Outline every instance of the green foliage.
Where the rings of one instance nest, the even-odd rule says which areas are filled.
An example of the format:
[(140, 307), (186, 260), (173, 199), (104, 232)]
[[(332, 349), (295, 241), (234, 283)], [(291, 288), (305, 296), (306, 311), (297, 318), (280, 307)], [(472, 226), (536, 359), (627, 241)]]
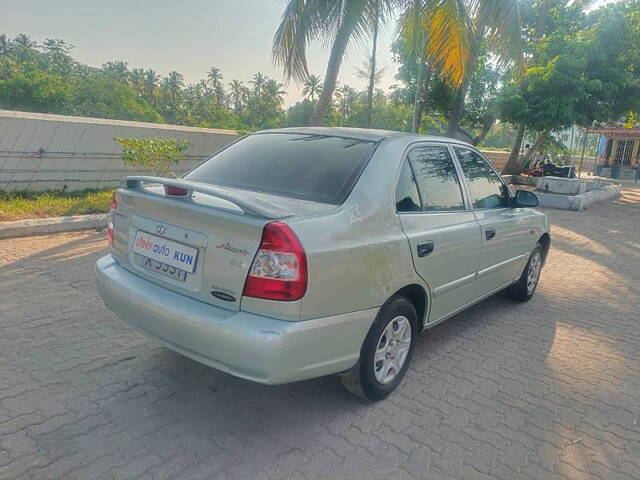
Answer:
[(502, 118), (513, 123), (523, 124), (526, 128), (541, 132), (545, 130), (558, 130), (569, 127), (576, 121), (575, 105), (584, 94), (581, 75), (584, 65), (582, 58), (571, 55), (560, 55), (555, 57), (545, 65), (529, 68), (521, 84), (509, 86), (505, 89), (501, 103)]
[(151, 170), (162, 176), (175, 176), (172, 167), (178, 164), (183, 160), (190, 143), (187, 141), (170, 138), (123, 138), (117, 137), (113, 139), (123, 146), (122, 158), (124, 163)]
[[(515, 69), (506, 72), (497, 68), (496, 59), (510, 57), (507, 46), (485, 28), (473, 42), (473, 63), (460, 127), (472, 136), (486, 132), (497, 115), (501, 119), (488, 133), (482, 145), (486, 147), (506, 148), (514, 137), (513, 124), (522, 123), (531, 131), (555, 130), (575, 124), (588, 125), (613, 122), (633, 111), (640, 111), (640, 0), (623, 0), (586, 14), (584, 1), (561, 0), (557, 1), (523, 0), (519, 2), (527, 70), (521, 79)], [(229, 129), (245, 133), (267, 128), (308, 125), (320, 96), (323, 79), (311, 74), (303, 87), (306, 98), (285, 110), (283, 85), (259, 72), (248, 82), (226, 79), (220, 69), (212, 66), (201, 81), (188, 85), (180, 73), (174, 71), (162, 77), (152, 70), (133, 68), (123, 61), (106, 62), (98, 69), (75, 61), (71, 56), (72, 46), (59, 39), (46, 39), (41, 45), (22, 33), (11, 40), (0, 34), (0, 108)], [(392, 46), (393, 59), (398, 65), (397, 84), (387, 91), (375, 90), (372, 127), (410, 131), (418, 72), (417, 49), (411, 38), (400, 35)], [(424, 106), (420, 133), (444, 134), (457, 93), (442, 77), (442, 65), (431, 62), (425, 70), (425, 93), (421, 101)], [(336, 88), (326, 113), (327, 125), (361, 127), (366, 125), (366, 93), (344, 84)], [(280, 59), (290, 74), (306, 73), (304, 50), (291, 51), (284, 47), (293, 45), (296, 23), (289, 22), (290, 33), (281, 32), (283, 41)], [(497, 9), (502, 2), (480, 2), (485, 20), (489, 7)], [(401, 8), (399, 2), (383, 2), (390, 8)], [(505, 30), (502, 38), (510, 38), (513, 32)], [(302, 4), (305, 0), (286, 2), (290, 5)], [(425, 5), (429, 2), (412, 1), (413, 5)], [(364, 24), (357, 37), (365, 34)]]
[[(285, 93), (280, 83), (261, 74), (254, 75), (253, 88), (247, 88), (241, 81), (233, 80), (228, 91), (224, 88), (222, 71), (212, 66), (204, 80), (186, 86), (182, 75), (175, 71), (162, 78), (152, 70), (130, 69), (126, 62), (112, 61), (104, 63), (99, 69), (74, 61), (70, 54), (72, 46), (59, 39), (48, 39), (40, 45), (21, 33), (12, 40), (0, 34), (0, 108), (62, 114), (105, 118), (252, 131), (264, 128), (280, 127), (284, 122), (283, 101)], [(319, 91), (316, 84), (314, 95)]]
[(640, 36), (634, 36), (638, 2), (634, 0), (610, 5), (587, 16), (569, 16), (565, 10), (552, 10), (550, 32), (544, 40), (531, 46), (536, 63), (529, 68), (520, 84), (513, 82), (505, 86), (500, 103), (502, 119), (521, 124), (537, 132), (559, 130), (575, 124), (586, 127), (614, 122), (631, 110), (637, 109), (640, 105), (640, 65), (637, 61), (640, 47)]
[(287, 110), (286, 121), (285, 125), (288, 127), (299, 126), (308, 126), (314, 109), (314, 102), (307, 99), (304, 100), (293, 105)]
[(0, 221), (11, 221), (32, 218), (41, 218), (99, 213), (104, 213), (109, 211), (113, 189), (103, 190), (88, 189), (83, 191), (71, 192), (54, 191), (38, 192), (0, 192)]
[(71, 90), (68, 84), (59, 76), (39, 69), (36, 64), (30, 62), (26, 63), (19, 63), (9, 58), (0, 57), (0, 107), (10, 109), (48, 113), (53, 113), (63, 109), (71, 97)]
[(97, 73), (89, 75), (74, 76), (70, 83), (71, 99), (70, 104), (60, 112), (82, 116), (133, 120), (160, 123), (163, 118), (143, 99), (138, 97), (133, 89), (118, 79), (103, 73)]

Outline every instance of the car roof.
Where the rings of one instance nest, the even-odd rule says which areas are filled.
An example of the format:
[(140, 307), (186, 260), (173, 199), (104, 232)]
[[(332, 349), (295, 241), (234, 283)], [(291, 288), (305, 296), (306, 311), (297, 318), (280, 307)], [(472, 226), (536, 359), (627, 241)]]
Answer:
[(315, 135), (332, 136), (350, 138), (361, 140), (377, 142), (389, 138), (400, 138), (402, 137), (413, 140), (431, 141), (455, 143), (465, 145), (469, 145), (468, 143), (455, 139), (441, 136), (423, 135), (407, 132), (377, 129), (350, 128), (348, 127), (291, 127), (289, 128), (273, 129), (257, 132), (258, 134), (267, 133), (285, 133)]

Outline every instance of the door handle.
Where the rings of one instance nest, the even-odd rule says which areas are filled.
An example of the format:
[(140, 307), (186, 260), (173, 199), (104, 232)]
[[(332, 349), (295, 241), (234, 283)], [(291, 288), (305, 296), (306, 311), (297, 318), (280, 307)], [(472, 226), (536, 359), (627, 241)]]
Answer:
[(417, 252), (419, 257), (424, 257), (429, 255), (433, 252), (434, 248), (434, 243), (431, 241), (427, 242), (425, 242), (417, 244)]
[(495, 228), (487, 228), (485, 231), (486, 240), (490, 240), (494, 238), (496, 234)]

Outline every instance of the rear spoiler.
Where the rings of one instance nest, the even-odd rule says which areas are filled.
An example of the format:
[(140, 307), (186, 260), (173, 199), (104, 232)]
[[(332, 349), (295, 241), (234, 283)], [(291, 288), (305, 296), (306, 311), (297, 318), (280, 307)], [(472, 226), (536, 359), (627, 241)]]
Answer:
[(126, 189), (142, 189), (145, 184), (157, 184), (176, 187), (187, 190), (186, 198), (191, 199), (193, 192), (197, 192), (219, 198), (229, 202), (236, 206), (241, 210), (243, 215), (249, 215), (269, 220), (279, 219), (292, 216), (290, 212), (257, 198), (253, 197), (249, 194), (245, 194), (235, 190), (208, 184), (181, 179), (147, 176), (128, 176), (121, 179), (121, 186)]

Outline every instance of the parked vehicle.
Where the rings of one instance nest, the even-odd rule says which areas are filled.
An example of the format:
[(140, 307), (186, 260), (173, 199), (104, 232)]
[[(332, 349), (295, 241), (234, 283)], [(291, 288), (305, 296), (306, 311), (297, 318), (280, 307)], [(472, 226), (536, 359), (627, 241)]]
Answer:
[(557, 165), (548, 160), (544, 160), (535, 163), (531, 169), (525, 171), (524, 173), (528, 175), (538, 177), (547, 176), (551, 176), (563, 178), (576, 178), (575, 167), (571, 165)]
[(441, 322), (481, 300), (505, 289), (512, 298), (525, 302), (534, 294), (550, 245), (547, 217), (531, 208), (537, 205), (537, 196), (525, 190), (512, 193), (488, 161), (470, 145), (451, 139), (384, 131), (336, 128), (294, 128), (257, 132), (230, 145), (182, 178), (127, 177), (114, 195), (109, 233), (112, 251), (96, 263), (97, 287), (106, 305), (133, 327), (177, 352), (230, 374), (265, 384), (278, 384), (338, 373), (349, 390), (370, 400), (382, 399), (398, 386), (411, 360), (418, 333)]

